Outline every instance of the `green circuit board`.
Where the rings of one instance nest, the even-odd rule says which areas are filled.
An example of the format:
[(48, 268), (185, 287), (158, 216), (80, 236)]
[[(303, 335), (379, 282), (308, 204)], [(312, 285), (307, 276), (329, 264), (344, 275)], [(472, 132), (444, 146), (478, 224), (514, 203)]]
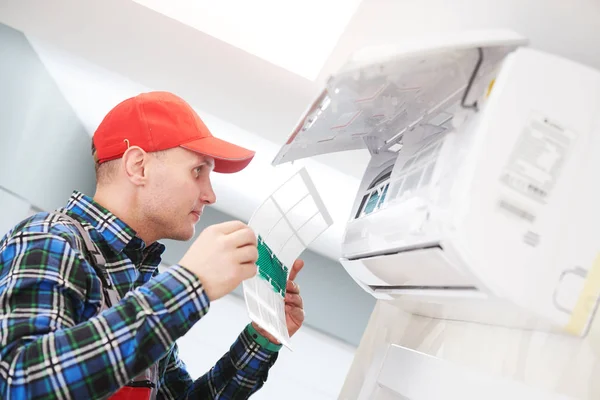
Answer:
[(257, 242), (258, 242), (258, 255), (259, 255), (257, 263), (258, 269), (258, 275), (270, 283), (274, 291), (279, 293), (283, 297), (285, 297), (288, 273), (288, 269), (277, 257), (265, 242), (259, 234)]

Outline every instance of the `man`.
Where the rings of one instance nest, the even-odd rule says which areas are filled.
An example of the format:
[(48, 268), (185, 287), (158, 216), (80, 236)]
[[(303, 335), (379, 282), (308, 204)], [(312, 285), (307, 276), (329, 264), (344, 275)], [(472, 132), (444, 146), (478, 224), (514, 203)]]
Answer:
[[(175, 342), (208, 312), (210, 303), (229, 293), (244, 280), (256, 274), (257, 247), (255, 233), (239, 220), (207, 227), (193, 243), (179, 263), (159, 274), (157, 270), (164, 247), (158, 239), (190, 240), (205, 206), (217, 201), (210, 182), (210, 172), (234, 173), (246, 167), (254, 156), (253, 152), (213, 137), (199, 117), (185, 101), (168, 92), (151, 92), (126, 100), (109, 112), (93, 136), (93, 151), (97, 169), (97, 190), (93, 199), (75, 191), (66, 207), (54, 213), (40, 213), (20, 223), (0, 241), (0, 399), (58, 398), (63, 399), (127, 398), (208, 398), (231, 399), (246, 398), (262, 387), (282, 345), (255, 324), (248, 324), (225, 356), (206, 374), (193, 383), (180, 358)], [(286, 312), (289, 334), (293, 335), (303, 323), (304, 315), (298, 286), (292, 281), (304, 264), (298, 259), (293, 266), (287, 286)]]

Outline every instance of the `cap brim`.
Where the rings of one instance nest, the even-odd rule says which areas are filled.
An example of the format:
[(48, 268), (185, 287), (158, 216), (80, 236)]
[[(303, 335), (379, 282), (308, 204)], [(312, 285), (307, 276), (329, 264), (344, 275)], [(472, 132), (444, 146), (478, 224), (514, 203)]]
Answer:
[(214, 171), (220, 173), (233, 173), (241, 171), (250, 163), (254, 156), (255, 152), (212, 136), (207, 137), (183, 144), (181, 147), (209, 157), (213, 158), (215, 162), (215, 166)]

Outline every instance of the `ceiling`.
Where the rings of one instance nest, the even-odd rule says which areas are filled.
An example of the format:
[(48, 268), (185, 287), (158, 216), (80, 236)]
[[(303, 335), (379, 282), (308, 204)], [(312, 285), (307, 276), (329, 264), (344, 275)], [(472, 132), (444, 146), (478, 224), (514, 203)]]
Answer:
[(305, 78), (311, 80), (316, 78), (357, 8), (361, 0), (306, 0), (299, 2), (268, 0), (241, 1), (237, 0), (221, 0), (217, 2), (208, 0), (133, 0), (138, 3), (171, 18)]
[[(188, 100), (199, 112), (216, 135), (259, 151), (248, 172), (235, 177), (219, 178), (220, 206), (223, 211), (247, 219), (274, 183), (280, 182), (292, 169), (285, 166), (271, 167), (270, 162), (329, 75), (341, 65), (353, 51), (368, 45), (397, 42), (411, 36), (469, 29), (509, 28), (531, 39), (531, 46), (600, 68), (600, 54), (597, 50), (600, 39), (600, 0), (506, 0), (502, 2), (487, 0), (322, 0), (286, 2), (272, 0), (211, 2), (204, 0), (107, 0), (91, 2), (76, 0), (0, 0), (0, 22), (26, 33), (86, 127), (92, 132), (108, 109), (124, 98), (140, 91), (159, 89), (173, 91)], [(300, 165), (307, 165), (336, 223), (316, 246), (316, 251), (337, 259), (342, 233), (358, 183), (369, 157), (365, 150), (321, 156)], [(242, 211), (235, 203), (240, 197), (247, 200)]]

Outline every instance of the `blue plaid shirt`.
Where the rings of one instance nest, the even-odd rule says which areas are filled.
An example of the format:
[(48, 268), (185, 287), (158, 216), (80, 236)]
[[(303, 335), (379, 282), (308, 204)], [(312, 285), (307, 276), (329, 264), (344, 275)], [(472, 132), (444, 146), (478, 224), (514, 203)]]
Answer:
[(66, 212), (82, 224), (106, 258), (108, 277), (123, 298), (115, 307), (99, 312), (102, 302), (101, 281), (85, 256), (84, 245), (77, 230), (67, 219), (56, 213), (40, 213), (22, 222), (0, 240), (0, 399), (87, 399), (106, 398), (151, 365), (159, 361), (160, 376), (158, 398), (173, 399), (245, 399), (262, 387), (278, 353), (261, 346), (253, 330), (246, 328), (229, 350), (208, 373), (193, 382), (179, 356), (176, 341), (209, 311), (209, 300), (196, 276), (178, 264), (159, 274), (158, 269), (165, 246), (159, 243), (146, 246), (125, 223), (85, 195), (75, 192), (62, 212)]

